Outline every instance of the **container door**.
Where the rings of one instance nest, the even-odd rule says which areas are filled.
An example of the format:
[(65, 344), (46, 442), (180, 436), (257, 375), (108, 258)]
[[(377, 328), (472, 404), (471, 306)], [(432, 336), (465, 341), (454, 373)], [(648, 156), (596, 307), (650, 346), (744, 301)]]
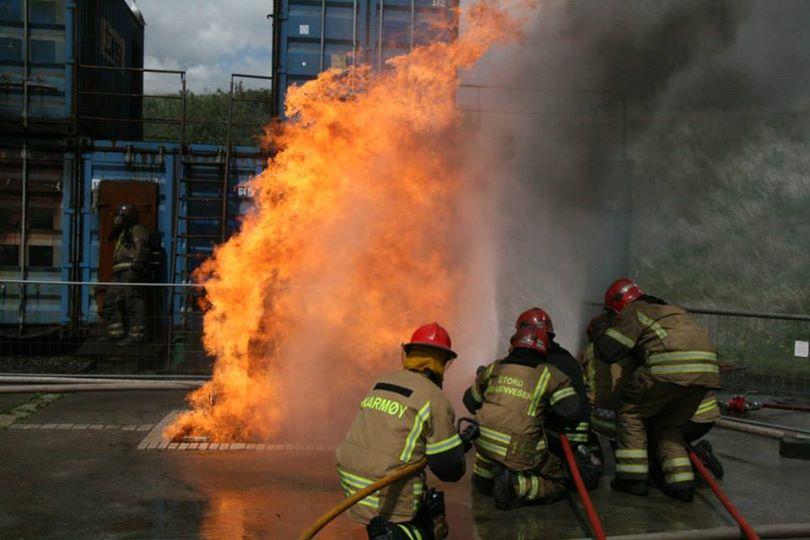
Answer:
[(98, 193), (99, 233), (99, 260), (98, 274), (100, 282), (108, 282), (112, 280), (113, 254), (115, 241), (109, 239), (113, 229), (113, 220), (117, 206), (124, 203), (130, 203), (136, 206), (140, 215), (140, 223), (145, 225), (151, 232), (156, 231), (158, 207), (158, 184), (151, 182), (111, 180), (99, 182)]

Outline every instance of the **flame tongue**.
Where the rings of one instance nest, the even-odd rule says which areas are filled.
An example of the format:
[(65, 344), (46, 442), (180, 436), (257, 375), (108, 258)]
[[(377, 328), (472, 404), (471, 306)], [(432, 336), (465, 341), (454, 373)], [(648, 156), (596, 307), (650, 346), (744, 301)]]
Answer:
[(280, 149), (263, 173), (253, 180), (257, 209), (246, 217), (240, 233), (219, 247), (198, 273), (206, 286), (205, 347), (216, 359), (212, 381), (189, 396), (193, 409), (180, 416), (168, 430), (168, 436), (207, 436), (213, 441), (264, 440), (303, 425), (317, 432), (323, 419), (329, 418), (335, 398), (368, 383), (371, 374), (397, 366), (397, 346), (413, 327), (428, 320), (451, 321), (459, 253), (452, 243), (454, 203), (463, 184), (458, 164), (456, 126), (459, 119), (454, 104), (458, 69), (470, 66), (500, 38), (517, 35), (515, 23), (498, 3), (475, 3), (467, 10), (466, 28), (455, 42), (432, 44), (390, 61), (390, 68), (379, 74), (362, 67), (350, 72), (329, 71), (301, 87), (290, 89), (287, 99), (288, 116), (297, 118), (272, 133), (270, 144)]

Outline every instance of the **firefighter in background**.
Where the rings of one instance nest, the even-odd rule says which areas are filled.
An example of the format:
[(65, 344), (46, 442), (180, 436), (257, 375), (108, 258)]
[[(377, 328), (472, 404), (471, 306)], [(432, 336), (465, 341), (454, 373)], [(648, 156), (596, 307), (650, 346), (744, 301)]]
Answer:
[[(426, 457), (429, 469), (442, 481), (457, 482), (465, 473), (465, 454), (476, 434), (473, 425), (461, 435), (455, 429), (453, 407), (442, 391), (444, 372), (455, 357), (447, 331), (435, 322), (419, 327), (413, 334), (410, 342), (403, 345), (403, 370), (380, 378), (360, 403), (360, 408), (343, 443), (338, 447), (336, 453), (341, 486), (348, 496), (401, 467)], [(447, 529), (444, 513), (443, 493), (425, 487), (425, 478), (423, 474), (402, 480), (363, 499), (349, 510), (350, 518), (366, 524), (369, 538), (379, 540), (441, 539), (446, 537)]]
[(686, 502), (693, 499), (694, 476), (683, 438), (683, 428), (697, 411), (708, 390), (720, 388), (717, 354), (706, 332), (681, 308), (645, 294), (637, 284), (628, 279), (618, 279), (608, 288), (605, 295), (605, 316), (593, 321), (589, 328), (589, 338), (593, 345), (593, 351), (598, 359), (607, 363), (635, 361), (619, 386), (622, 402), (617, 415), (616, 476), (611, 485), (614, 489), (636, 495), (647, 495), (649, 471), (647, 432), (655, 439), (655, 447), (664, 475), (661, 487), (666, 494)]
[[(149, 281), (150, 265), (150, 249), (149, 232), (146, 226), (139, 224), (139, 214), (134, 204), (124, 203), (117, 207), (113, 223), (114, 227), (109, 239), (116, 242), (113, 255), (113, 282), (125, 284), (143, 283)], [(144, 342), (146, 335), (146, 298), (144, 288), (128, 285), (119, 286), (111, 285), (104, 298), (104, 319), (106, 323), (107, 339), (116, 341), (123, 346)]]
[[(597, 435), (601, 435), (615, 445), (616, 435), (616, 415), (621, 406), (621, 400), (619, 396), (619, 387), (622, 380), (630, 371), (626, 362), (608, 364), (597, 361), (593, 352), (593, 344), (588, 342), (580, 357), (587, 394), (591, 409), (590, 424), (589, 449), (600, 461), (604, 463)], [(715, 454), (709, 441), (702, 438), (709, 432), (720, 415), (720, 410), (715, 392), (709, 390), (693, 416), (682, 429), (685, 442), (692, 444), (696, 454), (717, 479), (723, 478), (724, 470), (722, 464)], [(648, 447), (648, 458), (657, 463), (653, 454)]]
[(506, 357), (479, 369), (474, 385), (465, 392), (464, 402), (480, 423), (480, 436), (476, 442), (476, 457), (473, 480), (476, 488), (485, 493), (492, 493), (496, 508), (503, 510), (529, 504), (552, 503), (565, 497), (567, 484), (562, 461), (548, 450), (548, 441), (544, 426), (552, 413), (573, 428), (579, 420), (580, 402), (569, 378), (558, 368), (548, 362), (550, 340), (545, 327), (524, 325), (517, 330), (510, 340), (510, 352)]
[(535, 307), (520, 313), (515, 324), (515, 330), (525, 327), (540, 327), (545, 328), (549, 337), (548, 363), (556, 367), (570, 379), (580, 401), (580, 408), (575, 426), (558, 425), (557, 418), (553, 415), (546, 426), (550, 450), (561, 459), (565, 459), (557, 433), (563, 432), (571, 443), (580, 472), (587, 489), (597, 489), (602, 470), (602, 464), (599, 453), (592, 452), (589, 446), (590, 439), (590, 407), (581, 366), (575, 357), (556, 341), (553, 322), (548, 312), (541, 308)]

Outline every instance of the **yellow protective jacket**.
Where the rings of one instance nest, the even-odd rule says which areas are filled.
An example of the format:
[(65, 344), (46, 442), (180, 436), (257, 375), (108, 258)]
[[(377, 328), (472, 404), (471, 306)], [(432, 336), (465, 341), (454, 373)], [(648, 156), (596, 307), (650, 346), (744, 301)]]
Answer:
[[(427, 457), (429, 465), (441, 480), (456, 481), (464, 474), (463, 444), (454, 426), (454, 409), (439, 386), (422, 373), (404, 370), (380, 378), (360, 403), (359, 410), (343, 442), (336, 450), (337, 464), (341, 486), (347, 497), (401, 467)], [(366, 524), (378, 514), (393, 522), (412, 521), (420, 506), (425, 486), (425, 475), (421, 475), (395, 483), (363, 499), (348, 511), (351, 518)], [(452, 457), (460, 469), (450, 478), (444, 477), (433, 465), (432, 458)]]
[(594, 353), (603, 361), (611, 363), (630, 358), (634, 360), (639, 369), (648, 370), (653, 380), (687, 386), (701, 386), (709, 388), (720, 388), (718, 360), (717, 353), (706, 331), (682, 308), (660, 302), (640, 299), (631, 303), (609, 321), (609, 328), (594, 340)]
[(561, 418), (574, 424), (578, 421), (580, 400), (568, 377), (558, 368), (544, 361), (532, 360), (518, 349), (505, 358), (492, 363), (480, 370), (473, 386), (469, 389), (468, 394), (477, 404), (476, 418), (480, 424), (480, 436), (475, 442), (477, 452), (486, 458), (500, 462), (510, 470), (521, 471), (533, 469), (540, 464), (547, 450), (547, 437), (544, 426), (549, 414), (553, 412)]

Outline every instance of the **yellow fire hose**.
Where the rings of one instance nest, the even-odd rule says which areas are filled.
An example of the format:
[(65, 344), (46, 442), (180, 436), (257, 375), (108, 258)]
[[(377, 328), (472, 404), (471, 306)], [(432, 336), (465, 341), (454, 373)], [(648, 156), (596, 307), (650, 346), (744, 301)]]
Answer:
[(381, 489), (402, 479), (413, 475), (425, 468), (428, 461), (424, 458), (414, 463), (407, 465), (396, 470), (389, 475), (379, 479), (368, 486), (358, 491), (353, 495), (345, 499), (339, 504), (318, 518), (311, 527), (306, 530), (299, 538), (299, 540), (310, 540), (322, 529), (343, 512), (364, 498)]

